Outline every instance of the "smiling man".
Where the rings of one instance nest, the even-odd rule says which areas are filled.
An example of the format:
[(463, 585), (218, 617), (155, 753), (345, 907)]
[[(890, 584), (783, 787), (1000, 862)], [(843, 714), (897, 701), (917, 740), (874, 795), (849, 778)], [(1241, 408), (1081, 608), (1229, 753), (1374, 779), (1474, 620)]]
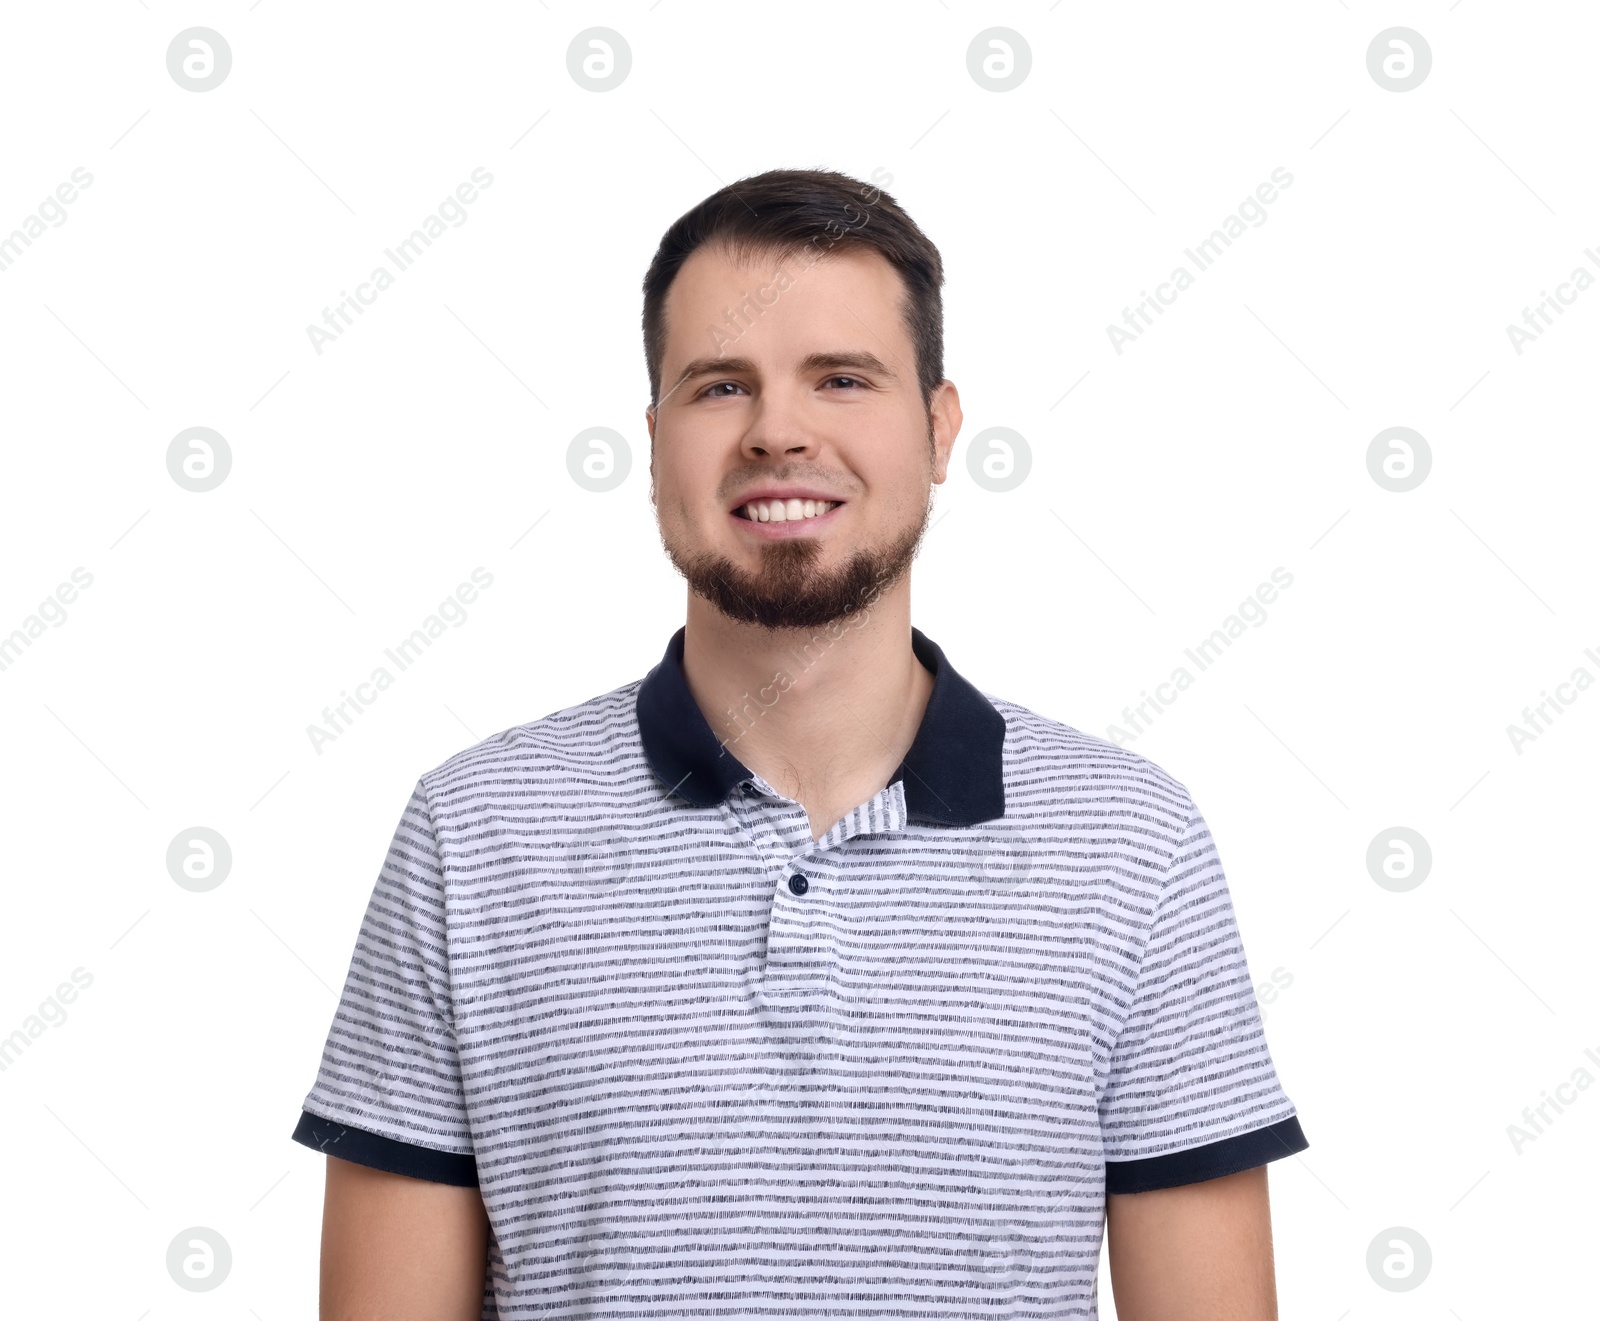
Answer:
[(956, 387), (943, 376), (940, 254), (888, 194), (832, 171), (773, 171), (720, 190), (669, 227), (644, 281), (652, 499), (666, 552), (688, 584), (686, 621), (645, 678), (475, 744), (418, 779), (379, 876), (296, 1139), (328, 1154), (322, 1265), (323, 1320), (831, 1316), (968, 1318), (999, 1313), (1093, 1317), (1103, 1229), (1121, 1321), (1265, 1321), (1276, 1316), (1266, 1165), (1308, 1145), (1269, 1055), (1227, 884), (1206, 822), (1182, 783), (1147, 759), (976, 688), (911, 621), (910, 571), (963, 419)]

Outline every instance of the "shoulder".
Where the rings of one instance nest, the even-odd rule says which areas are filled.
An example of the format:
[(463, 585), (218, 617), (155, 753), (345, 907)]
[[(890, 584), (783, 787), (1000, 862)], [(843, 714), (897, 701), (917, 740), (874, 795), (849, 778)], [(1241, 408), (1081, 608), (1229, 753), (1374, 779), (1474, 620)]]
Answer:
[(634, 707), (641, 678), (585, 701), (491, 735), (455, 753), (420, 776), (421, 786), (433, 803), (442, 804), (513, 798), (563, 796), (629, 777), (643, 766)]
[(1004, 755), (1008, 815), (1028, 816), (1044, 812), (1063, 813), (1087, 826), (1097, 823), (1138, 826), (1173, 846), (1197, 810), (1185, 784), (1163, 766), (1143, 754), (1054, 719), (986, 691), (982, 694), (1006, 720)]

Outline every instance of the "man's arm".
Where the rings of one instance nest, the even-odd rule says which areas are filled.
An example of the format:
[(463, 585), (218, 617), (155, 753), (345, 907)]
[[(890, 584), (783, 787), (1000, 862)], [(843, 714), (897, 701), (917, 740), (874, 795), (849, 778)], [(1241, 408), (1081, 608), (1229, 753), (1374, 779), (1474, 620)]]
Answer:
[(477, 1321), (481, 1314), (487, 1255), (488, 1221), (479, 1190), (400, 1175), (328, 1156), (321, 1246), (320, 1321)]
[(1118, 1321), (1278, 1321), (1266, 1165), (1226, 1176), (1164, 1189), (1107, 1195), (1109, 1262)]

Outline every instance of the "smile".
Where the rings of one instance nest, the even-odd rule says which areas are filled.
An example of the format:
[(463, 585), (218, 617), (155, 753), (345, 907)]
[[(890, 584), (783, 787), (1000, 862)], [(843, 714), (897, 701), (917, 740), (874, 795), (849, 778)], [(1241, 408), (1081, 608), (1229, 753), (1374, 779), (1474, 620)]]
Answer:
[(796, 498), (785, 500), (776, 499), (754, 501), (739, 507), (734, 513), (751, 521), (770, 522), (798, 521), (822, 516), (834, 509), (840, 502)]
[(833, 526), (843, 508), (844, 501), (750, 501), (727, 514), (744, 532), (744, 536), (754, 537), (755, 541), (791, 541), (797, 537), (810, 538), (820, 536)]

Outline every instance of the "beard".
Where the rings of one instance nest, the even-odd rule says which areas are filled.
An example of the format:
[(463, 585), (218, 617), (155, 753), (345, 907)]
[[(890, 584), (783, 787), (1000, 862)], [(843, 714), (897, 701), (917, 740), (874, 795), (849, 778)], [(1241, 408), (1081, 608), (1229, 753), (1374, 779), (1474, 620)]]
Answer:
[(819, 628), (847, 618), (867, 608), (906, 573), (914, 559), (928, 524), (933, 502), (925, 502), (920, 519), (883, 546), (857, 551), (837, 569), (820, 573), (815, 567), (824, 549), (814, 538), (793, 538), (761, 545), (761, 566), (752, 572), (741, 568), (725, 556), (711, 552), (687, 553), (661, 535), (668, 557), (694, 592), (731, 620), (774, 630)]

